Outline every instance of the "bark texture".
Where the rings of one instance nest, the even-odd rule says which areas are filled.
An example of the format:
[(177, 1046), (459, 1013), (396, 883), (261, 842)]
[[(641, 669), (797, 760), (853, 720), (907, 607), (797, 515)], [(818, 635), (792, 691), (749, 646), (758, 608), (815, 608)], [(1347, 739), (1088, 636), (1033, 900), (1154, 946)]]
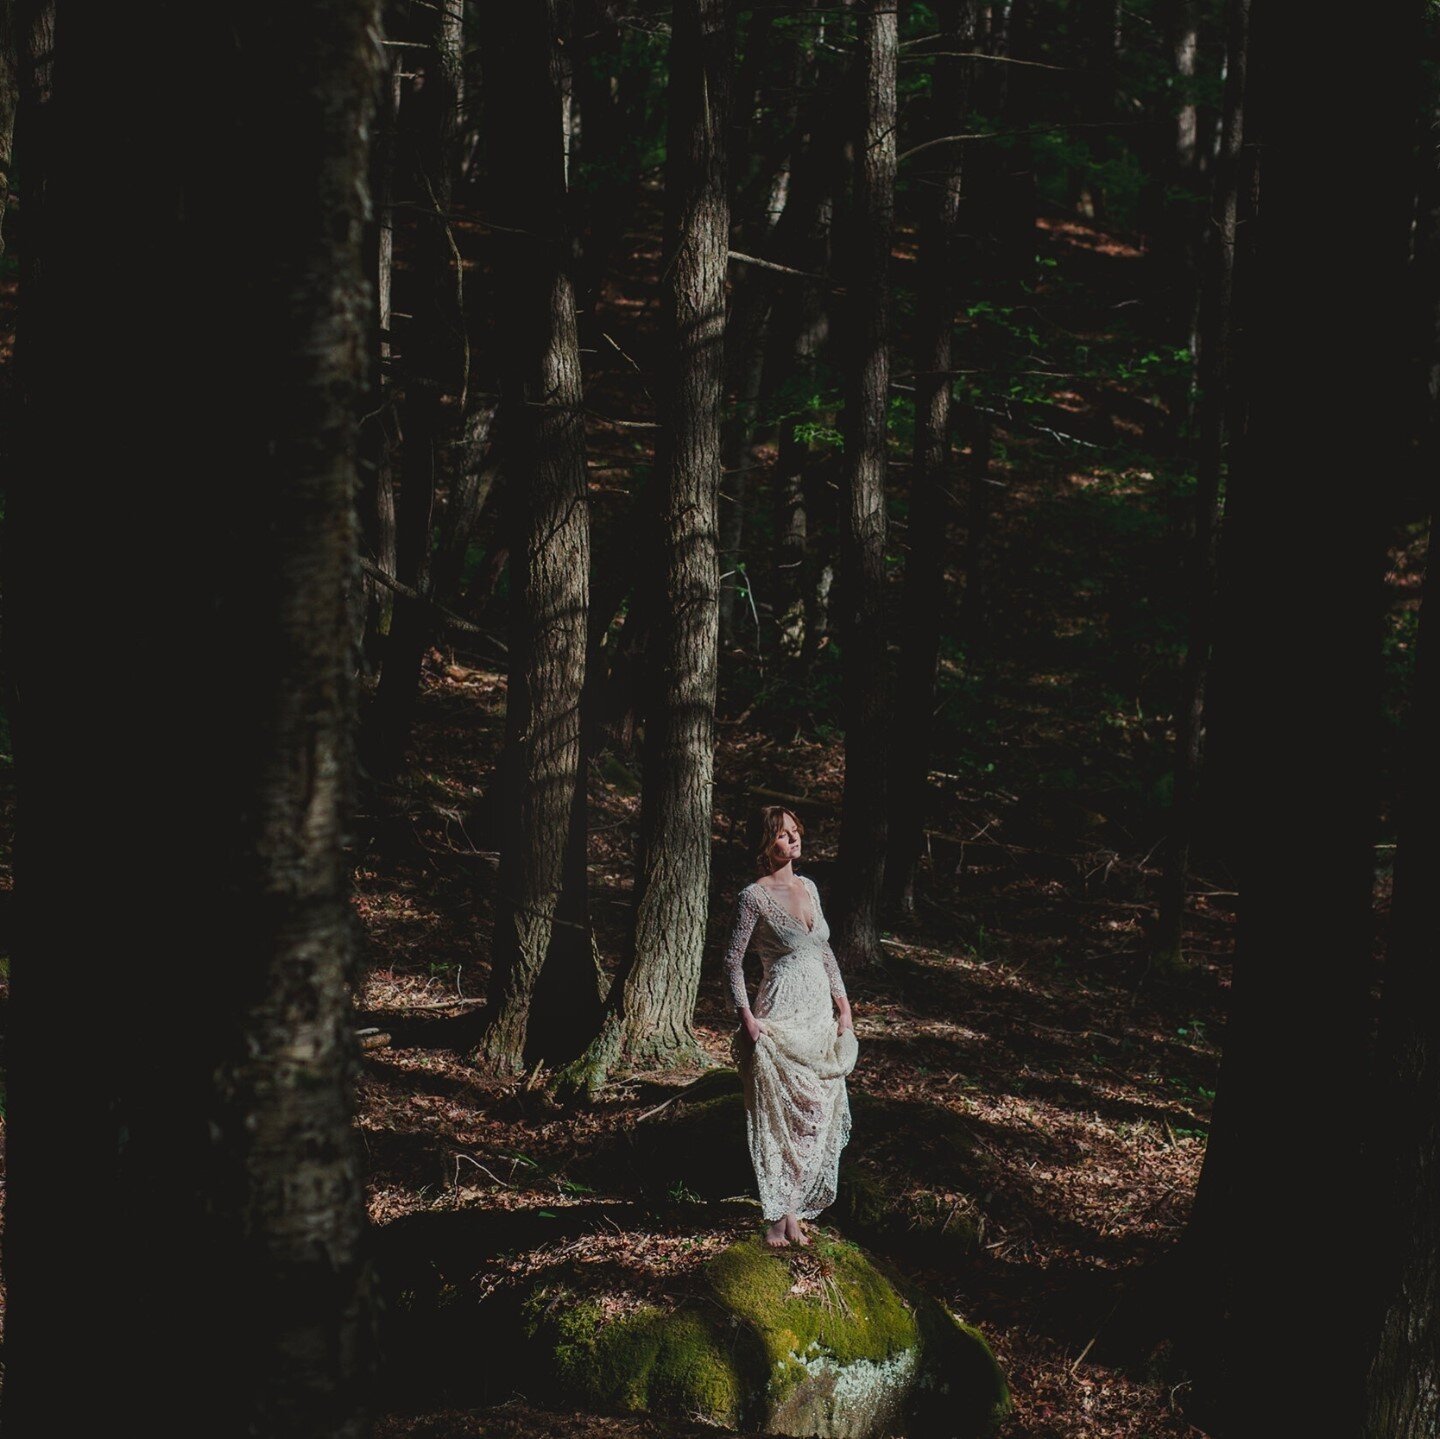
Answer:
[[(15, 126), (19, 101), (20, 75), (15, 0), (0, 0), (0, 227), (3, 223), (9, 197)], [(0, 254), (5, 253), (4, 230), (0, 228)]]
[(653, 611), (647, 661), (641, 850), (637, 881), (634, 965), (624, 987), (625, 1052), (633, 1062), (687, 1055), (695, 1045), (692, 1020), (708, 919), (719, 593), (716, 531), (719, 484), (729, 217), (725, 144), (728, 116), (729, 0), (683, 0), (674, 7), (667, 149), (667, 260), (662, 319), (674, 373), (664, 392), (665, 424), (657, 467), (662, 586), (660, 602)]
[(441, 396), (458, 395), (457, 410), (465, 410), (468, 381), (468, 353), (462, 316), (463, 272), (448, 218), (456, 166), (455, 129), (462, 84), (463, 38), (459, 5), (418, 9), (421, 20), (409, 63), (422, 71), (399, 107), (395, 154), (400, 173), (396, 178), (414, 221), (407, 285), (409, 317), (390, 348), (390, 359), (398, 365), (398, 497), (395, 501), (395, 576), (419, 598), (395, 595), (380, 678), (362, 733), (365, 764), (374, 776), (390, 776), (402, 765), (419, 687), (423, 658), (435, 635), (432, 541), (441, 456), (452, 434)]
[[(911, 482), (900, 667), (897, 688), (886, 884), (890, 906), (910, 916), (914, 911), (914, 875), (923, 844), (936, 670), (943, 613), (951, 446), (952, 342), (957, 291), (956, 246), (962, 189), (961, 146), (949, 146), (938, 152), (946, 163), (937, 176), (934, 203), (925, 215), (920, 242), (914, 460)], [(943, 54), (933, 63), (934, 129), (939, 136), (963, 132), (974, 62), (957, 58), (976, 46), (976, 0), (946, 0), (935, 8)]]
[(570, 1000), (579, 1021), (593, 1027), (598, 1006), (583, 884), (584, 827), (573, 824), (578, 788), (583, 786), (581, 709), (585, 683), (590, 555), (581, 373), (566, 223), (557, 5), (497, 8), (485, 54), (492, 113), (507, 116), (507, 128), (492, 133), (491, 171), (503, 226), (514, 233), (504, 245), (502, 421), (511, 482), (507, 491), (511, 589), (510, 661), (505, 754), (502, 761), (502, 850), (489, 1016), (477, 1058), (497, 1071), (516, 1071), (533, 1055), (558, 1062), (575, 1037), (531, 1031), (531, 1009), (541, 972), (549, 967), (573, 984)]
[(1165, 855), (1155, 947), (1158, 957), (1172, 966), (1182, 962), (1185, 896), (1202, 760), (1206, 682), (1213, 639), (1218, 578), (1218, 540), (1231, 369), (1230, 354), (1241, 158), (1244, 135), (1244, 96), (1248, 50), (1250, 0), (1230, 0), (1222, 145), (1216, 168), (1200, 334), (1197, 475), (1193, 535), (1188, 557), (1189, 633), (1178, 710), (1172, 811)]
[[(1263, 146), (1254, 282), (1236, 280), (1257, 302), (1245, 312), (1244, 368), (1252, 388), (1244, 456), (1228, 487), (1225, 511), (1226, 592), (1215, 658), (1229, 669), (1225, 752), (1236, 766), (1225, 794), (1240, 908), (1232, 997), (1212, 1129), (1188, 1238), (1194, 1266), (1185, 1291), (1218, 1317), (1227, 1426), (1239, 1432), (1356, 1432), (1362, 1395), (1357, 1324), (1335, 1324), (1331, 1296), (1364, 1291), (1372, 1259), (1362, 1244), (1327, 1245), (1333, 1215), (1366, 1213), (1371, 1176), (1361, 1160), (1371, 1055), (1374, 854), (1383, 583), (1399, 466), (1401, 355), (1387, 341), (1403, 292), (1409, 197), (1387, 167), (1358, 167), (1345, 214), (1317, 240), (1312, 198), (1338, 153), (1387, 154), (1408, 144), (1406, 64), (1369, 76), (1344, 116), (1324, 104), (1325, 76), (1343, 63), (1345, 39), (1336, 32), (1297, 32), (1282, 11), (1254, 7), (1245, 127)], [(1313, 290), (1293, 264), (1297, 247), (1308, 243), (1318, 263), (1358, 265), (1367, 277), (1366, 301), (1338, 316), (1315, 307)], [(1289, 382), (1297, 354), (1315, 374), (1345, 374), (1347, 401), (1323, 428), (1307, 422), (1314, 403)], [(1326, 1384), (1275, 1387), (1272, 1350), (1277, 1312), (1285, 1315), (1287, 1343)], [(1414, 57), (1407, 16), (1389, 11), (1374, 39), (1389, 55)], [(1361, 472), (1371, 478), (1341, 507), (1313, 501), (1318, 484), (1346, 485)], [(1304, 1222), (1316, 1186), (1324, 1183), (1325, 1211)], [(1278, 956), (1305, 955), (1303, 984)]]
[(853, 305), (850, 316), (841, 537), (841, 586), (846, 775), (843, 794), (839, 858), (844, 902), (834, 944), (843, 964), (868, 964), (879, 955), (879, 907), (886, 855), (889, 686), (883, 612), (883, 597), (887, 518), (890, 251), (892, 241), (896, 163), (896, 93), (898, 18), (893, 0), (864, 0), (859, 9), (860, 55), (860, 120), (855, 173), (854, 250), (851, 259)]
[(1374, 1113), (1378, 1119), (1365, 1170), (1375, 1176), (1370, 1228), (1378, 1242), (1374, 1274), (1375, 1324), (1366, 1337), (1366, 1388), (1360, 1433), (1367, 1439), (1415, 1439), (1440, 1431), (1440, 1071), (1440, 990), (1435, 963), (1436, 897), (1440, 892), (1440, 777), (1434, 728), (1440, 715), (1440, 665), (1436, 658), (1440, 549), (1435, 526), (1440, 497), (1435, 464), (1440, 452), (1440, 155), (1436, 149), (1433, 102), (1420, 147), (1420, 224), (1413, 267), (1423, 304), (1420, 321), (1427, 393), (1419, 451), (1423, 506), (1431, 515), (1414, 694), (1409, 720), (1377, 1062)]
[[(47, 202), (25, 229), (28, 407), (6, 528), (10, 655), (17, 676), (17, 766), (21, 776), (14, 1003), (30, 1017), (9, 1058), (12, 1185), (7, 1195), (6, 1429), (67, 1429), (359, 1437), (372, 1352), (360, 1143), (352, 1122), (356, 1060), (348, 989), (352, 925), (342, 844), (351, 797), (353, 709), (348, 597), (357, 580), (354, 499), (369, 323), (367, 145), (379, 56), (377, 7), (369, 3), (259, 4), (223, 14), (163, 4), (62, 9), (57, 30), (53, 112), (43, 159)], [(75, 676), (43, 668), (71, 630), (54, 603), (66, 593), (123, 632)], [(85, 811), (105, 817), (112, 841), (76, 906), (76, 839), (53, 820)], [(65, 750), (54, 736), (96, 693), (109, 695), (102, 742)], [(145, 220), (94, 243), (95, 218), (134, 207), (135, 170), (115, 156), (145, 157)], [(161, 32), (187, 57), (161, 87), (136, 87)], [(185, 1004), (188, 1021), (159, 1042), (151, 1030), (157, 992)], [(117, 460), (143, 465), (143, 485), (117, 482)]]
[(1437, 719), (1436, 566), (1440, 561), (1432, 513), (1406, 793), (1409, 808), (1402, 817), (1387, 958), (1375, 1112), (1380, 1118), (1372, 1166), (1377, 1204), (1372, 1231), (1379, 1243), (1376, 1270), (1380, 1323), (1370, 1341), (1362, 1428), (1365, 1439), (1419, 1439), (1440, 1432), (1440, 991), (1434, 960), (1436, 895), (1440, 893), (1440, 781), (1434, 725)]
[(696, 1052), (693, 1018), (708, 920), (719, 599), (717, 548), (729, 212), (725, 153), (730, 35), (728, 0), (678, 0), (673, 10), (667, 144), (666, 235), (662, 322), (670, 375), (661, 393), (664, 428), (657, 460), (653, 533), (659, 555), (649, 600), (644, 689), (643, 791), (632, 952), (612, 990), (601, 1030), (567, 1081), (593, 1090), (621, 1055), (632, 1064), (679, 1062)]

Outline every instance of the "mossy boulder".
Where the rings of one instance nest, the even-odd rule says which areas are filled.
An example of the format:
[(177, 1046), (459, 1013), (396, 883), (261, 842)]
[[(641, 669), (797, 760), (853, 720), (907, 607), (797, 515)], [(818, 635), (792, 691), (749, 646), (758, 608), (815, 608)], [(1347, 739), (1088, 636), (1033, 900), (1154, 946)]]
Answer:
[(608, 1317), (600, 1301), (578, 1299), (572, 1291), (563, 1287), (541, 1289), (525, 1304), (524, 1333), (541, 1344), (543, 1377), (576, 1407), (599, 1412), (650, 1413), (702, 1417), (734, 1428), (741, 1420), (744, 1394), (736, 1366), (713, 1323), (693, 1309), (644, 1306), (620, 1316)]
[(600, 1298), (582, 1296), (563, 1284), (540, 1287), (525, 1302), (522, 1325), (535, 1350), (546, 1385), (580, 1408), (704, 1420), (776, 1435), (866, 1439), (899, 1432), (926, 1439), (987, 1435), (1010, 1408), (1006, 1383), (982, 1336), (853, 1245), (816, 1234), (810, 1249), (771, 1250), (758, 1235), (734, 1243), (706, 1264), (693, 1288), (670, 1306), (646, 1305), (611, 1315)]

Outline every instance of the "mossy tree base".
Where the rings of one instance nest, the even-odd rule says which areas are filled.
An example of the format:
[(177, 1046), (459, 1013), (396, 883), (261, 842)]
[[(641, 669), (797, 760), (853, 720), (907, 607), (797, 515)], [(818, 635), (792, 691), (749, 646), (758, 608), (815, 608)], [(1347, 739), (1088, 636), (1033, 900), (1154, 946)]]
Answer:
[(757, 1236), (733, 1244), (704, 1267), (698, 1289), (667, 1308), (652, 1304), (612, 1318), (599, 1300), (558, 1285), (539, 1288), (526, 1301), (524, 1327), (546, 1382), (579, 1408), (706, 1420), (774, 1435), (862, 1439), (903, 1432), (921, 1439), (988, 1435), (1011, 1408), (1007, 1385), (982, 1336), (903, 1280), (885, 1271), (856, 1246), (817, 1235), (809, 1250), (773, 1251)]

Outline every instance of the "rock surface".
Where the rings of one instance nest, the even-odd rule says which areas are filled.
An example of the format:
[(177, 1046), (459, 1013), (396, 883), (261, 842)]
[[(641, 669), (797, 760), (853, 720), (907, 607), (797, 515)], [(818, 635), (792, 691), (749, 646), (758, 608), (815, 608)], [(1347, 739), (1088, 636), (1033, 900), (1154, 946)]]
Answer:
[(961, 1439), (988, 1434), (1011, 1407), (1005, 1381), (981, 1334), (851, 1244), (817, 1235), (809, 1249), (771, 1250), (758, 1235), (732, 1244), (703, 1267), (699, 1283), (669, 1306), (646, 1305), (618, 1315), (608, 1314), (603, 1300), (560, 1285), (541, 1285), (524, 1302), (522, 1324), (543, 1380), (580, 1408), (705, 1420), (774, 1435), (864, 1439), (905, 1432), (917, 1439)]

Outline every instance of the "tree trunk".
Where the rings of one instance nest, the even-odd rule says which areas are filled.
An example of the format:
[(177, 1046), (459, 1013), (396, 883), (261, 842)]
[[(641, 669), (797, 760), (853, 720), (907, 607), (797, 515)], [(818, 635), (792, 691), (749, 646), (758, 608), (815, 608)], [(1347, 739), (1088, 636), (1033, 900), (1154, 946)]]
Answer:
[(1369, 1346), (1362, 1434), (1367, 1439), (1419, 1439), (1440, 1432), (1440, 1128), (1440, 990), (1434, 960), (1436, 894), (1440, 892), (1440, 782), (1436, 761), (1437, 680), (1435, 599), (1440, 551), (1432, 512), (1414, 707), (1410, 722), (1409, 764), (1397, 853), (1376, 1084), (1377, 1138), (1365, 1172), (1373, 1177), (1376, 1290), (1380, 1308), (1379, 1332), (1365, 1335)]
[(1440, 590), (1436, 466), (1440, 453), (1440, 157), (1436, 149), (1433, 93), (1419, 147), (1421, 166), (1419, 230), (1413, 267), (1424, 302), (1422, 353), (1427, 391), (1419, 458), (1430, 525), (1414, 689), (1400, 794), (1396, 859), (1372, 1114), (1378, 1119), (1364, 1171), (1373, 1176), (1370, 1232), (1377, 1239), (1373, 1286), (1375, 1321), (1365, 1332), (1366, 1390), (1360, 1433), (1367, 1439), (1417, 1439), (1440, 1431), (1440, 1225), (1440, 988), (1434, 963), (1437, 881), (1440, 877), (1440, 779), (1434, 728), (1440, 708), (1436, 597)]
[(681, 1062), (697, 1053), (693, 1017), (708, 919), (718, 623), (717, 502), (719, 490), (728, 222), (725, 151), (730, 49), (728, 0), (678, 0), (673, 9), (667, 147), (666, 254), (663, 308), (665, 351), (674, 360), (662, 396), (664, 423), (655, 479), (658, 593), (653, 595), (645, 660), (644, 766), (633, 950), (624, 973), (615, 980), (602, 1029), (567, 1081), (593, 1090), (621, 1055), (634, 1064)]
[(978, 657), (984, 646), (988, 631), (989, 606), (988, 559), (992, 507), (989, 471), (992, 452), (992, 423), (989, 416), (968, 406), (962, 413), (961, 422), (968, 431), (970, 454), (966, 465), (967, 487), (965, 555), (965, 582), (960, 611), (960, 635), (968, 655)]
[(835, 195), (841, 180), (843, 127), (836, 124), (834, 100), (818, 98), (807, 110), (807, 132), (797, 141), (785, 233), (777, 235), (776, 260), (805, 273), (785, 278), (776, 297), (764, 392), (781, 404), (776, 462), (772, 474), (774, 557), (768, 589), (779, 654), (793, 673), (805, 649), (809, 624), (807, 596), (814, 591), (813, 558), (819, 536), (817, 517), (806, 496), (806, 476), (811, 464), (810, 444), (799, 427), (814, 422), (807, 403), (817, 384), (816, 361), (829, 332), (829, 291), (824, 277), (830, 273), (831, 231)]
[(19, 72), (20, 58), (16, 25), (16, 0), (0, 0), (0, 256), (5, 250), (3, 227), (8, 201), (12, 167), (14, 133), (19, 100)]
[[(358, 581), (354, 504), (369, 322), (367, 153), (379, 56), (377, 6), (333, 0), (301, 7), (264, 2), (223, 13), (166, 5), (62, 7), (47, 146), (32, 150), (35, 117), (22, 117), (25, 181), (27, 415), (5, 523), (7, 653), (17, 682), (17, 933), (8, 1071), (6, 1431), (126, 1429), (225, 1435), (360, 1436), (373, 1351), (350, 992), (352, 914), (342, 841), (351, 803), (353, 702), (348, 596)], [(84, 665), (46, 666), (75, 636), (63, 599), (109, 626), (120, 594), (125, 643), (93, 645)], [(102, 743), (67, 747), (56, 737), (96, 693), (110, 695)], [(121, 838), (78, 880), (83, 814)], [(97, 247), (95, 218), (134, 213), (135, 170), (116, 156), (144, 157), (144, 222), (112, 226)], [(135, 84), (153, 64), (159, 34), (186, 57), (159, 88)], [(158, 1041), (152, 1032), (157, 995), (184, 1005), (188, 1022)], [(45, 185), (44, 210), (32, 210), (32, 160)], [(121, 464), (141, 464), (144, 483), (126, 483)]]
[[(908, 526), (909, 541), (903, 607), (903, 640), (896, 704), (886, 885), (890, 907), (908, 916), (914, 915), (914, 877), (923, 841), (935, 683), (944, 600), (943, 574), (947, 547), (948, 497), (945, 492), (951, 453), (952, 338), (956, 297), (956, 234), (960, 216), (962, 147), (950, 145), (940, 152), (947, 160), (921, 234), (917, 309), (916, 422)], [(939, 136), (965, 130), (973, 62), (942, 54), (935, 61), (933, 84), (934, 129)], [(977, 0), (944, 0), (936, 8), (941, 50), (965, 52), (975, 49)]]
[[(1344, 212), (1317, 238), (1313, 204), (1337, 153), (1403, 154), (1410, 135), (1404, 108), (1416, 46), (1404, 13), (1388, 12), (1372, 41), (1396, 63), (1362, 78), (1343, 113), (1326, 103), (1327, 78), (1344, 65), (1346, 38), (1336, 32), (1297, 31), (1283, 11), (1255, 8), (1245, 131), (1256, 121), (1264, 155), (1254, 311), (1246, 314), (1253, 391), (1245, 456), (1227, 488), (1225, 523), (1233, 569), (1215, 656), (1227, 652), (1240, 705), (1230, 705), (1234, 850), (1241, 905), (1232, 997), (1215, 1117), (1188, 1242), (1197, 1267), (1188, 1292), (1209, 1291), (1209, 1307), (1222, 1316), (1229, 1419), (1236, 1432), (1356, 1432), (1361, 1398), (1356, 1325), (1335, 1322), (1331, 1297), (1362, 1290), (1372, 1257), (1363, 1244), (1330, 1244), (1333, 1216), (1363, 1214), (1370, 1173), (1361, 1163), (1361, 1136), (1371, 1124), (1364, 1079), (1371, 1049), (1372, 913), (1383, 581), (1403, 437), (1399, 398), (1402, 357), (1389, 339), (1402, 299), (1408, 213), (1391, 166), (1357, 168)], [(1366, 276), (1365, 302), (1338, 314), (1315, 306), (1313, 287), (1293, 262), (1302, 246), (1320, 268), (1349, 267)], [(1315, 375), (1344, 376), (1346, 403), (1315, 427), (1313, 404), (1288, 371), (1298, 353)], [(1274, 1386), (1276, 1316), (1283, 1316), (1286, 1346), (1326, 1383)], [(1310, 499), (1324, 482), (1347, 488), (1344, 506)], [(1325, 1214), (1303, 1222), (1322, 1183)], [(1307, 957), (1300, 982), (1283, 955)], [(1304, 475), (1303, 492), (1285, 481)]]
[(593, 1029), (598, 1004), (583, 893), (574, 892), (574, 849), (584, 852), (584, 825), (575, 826), (576, 788), (583, 788), (581, 706), (585, 680), (590, 554), (581, 372), (566, 228), (557, 6), (550, 0), (543, 6), (499, 7), (492, 11), (493, 39), (484, 50), (491, 114), (506, 116), (506, 131), (492, 130), (491, 174), (502, 230), (497, 270), (502, 273), (502, 426), (512, 480), (506, 492), (511, 574), (509, 673), (506, 738), (501, 777), (502, 850), (487, 1028), (475, 1058), (495, 1071), (514, 1072), (531, 1059), (563, 1060), (573, 1039), (549, 1026), (531, 1026), (531, 1010), (542, 969), (569, 983), (576, 1012)]
[[(389, 48), (381, 74), (374, 142), (371, 153), (371, 185), (375, 200), (374, 247), (376, 351), (380, 359), (375, 371), (374, 399), (362, 431), (367, 442), (361, 496), (362, 544), (379, 571), (397, 580), (395, 499), (393, 468), (400, 430), (394, 414), (396, 390), (392, 372), (392, 297), (394, 268), (396, 131), (402, 93), (402, 48)], [(393, 624), (395, 592), (378, 580), (367, 579), (364, 586), (366, 601), (362, 646), (367, 672), (379, 667)]]
[(1180, 687), (1173, 794), (1155, 943), (1156, 958), (1170, 967), (1182, 963), (1185, 896), (1202, 754), (1205, 686), (1215, 619), (1218, 532), (1230, 378), (1231, 310), (1233, 292), (1250, 0), (1230, 0), (1223, 140), (1215, 177), (1200, 358), (1199, 445), (1193, 538), (1188, 556), (1190, 633)]
[[(771, 271), (742, 265), (733, 277), (726, 338), (728, 394), (734, 398), (722, 432), (722, 483), (719, 519), (721, 580), (720, 639), (726, 649), (740, 642), (736, 637), (754, 624), (757, 611), (754, 562), (747, 563), (743, 547), (750, 475), (757, 463), (757, 441), (772, 425), (761, 421), (777, 379), (767, 360), (768, 341), (777, 313), (785, 309), (776, 289), (796, 284), (792, 278), (778, 279)], [(757, 173), (753, 195), (746, 196), (744, 186), (735, 186), (741, 207), (740, 249), (784, 263), (794, 246), (793, 178), (811, 127), (801, 118), (799, 96), (815, 56), (792, 35), (785, 38), (782, 72), (772, 84), (773, 100), (767, 111), (768, 124), (779, 139)], [(744, 56), (761, 80), (772, 28), (770, 18), (757, 11), (753, 21), (758, 30)], [(751, 152), (766, 154), (765, 137), (759, 125), (736, 124), (737, 139)], [(760, 110), (765, 91), (742, 81), (737, 92), (747, 101), (754, 97), (753, 113)], [(813, 8), (814, 0), (803, 0), (802, 13)], [(760, 639), (754, 634), (758, 658)]]
[(400, 109), (399, 157), (408, 178), (408, 205), (416, 215), (414, 271), (408, 276), (412, 319), (397, 339), (399, 354), (400, 491), (396, 511), (396, 577), (421, 598), (396, 597), (380, 678), (362, 736), (364, 761), (372, 776), (390, 776), (402, 765), (420, 682), (421, 666), (435, 635), (431, 549), (439, 450), (444, 441), (443, 393), (458, 392), (460, 411), (465, 409), (468, 363), (461, 304), (462, 269), (448, 220), (455, 164), (454, 139), (463, 69), (461, 6), (443, 6), (419, 12), (425, 19), (423, 76)]
[(896, 88), (898, 25), (894, 0), (860, 0), (860, 125), (855, 178), (855, 243), (852, 262), (849, 369), (845, 413), (844, 517), (841, 529), (842, 677), (846, 764), (839, 851), (843, 904), (836, 929), (836, 954), (850, 965), (871, 963), (879, 954), (879, 906), (886, 854), (889, 696), (888, 660), (883, 619), (887, 511), (889, 348), (889, 274), (896, 164)]

